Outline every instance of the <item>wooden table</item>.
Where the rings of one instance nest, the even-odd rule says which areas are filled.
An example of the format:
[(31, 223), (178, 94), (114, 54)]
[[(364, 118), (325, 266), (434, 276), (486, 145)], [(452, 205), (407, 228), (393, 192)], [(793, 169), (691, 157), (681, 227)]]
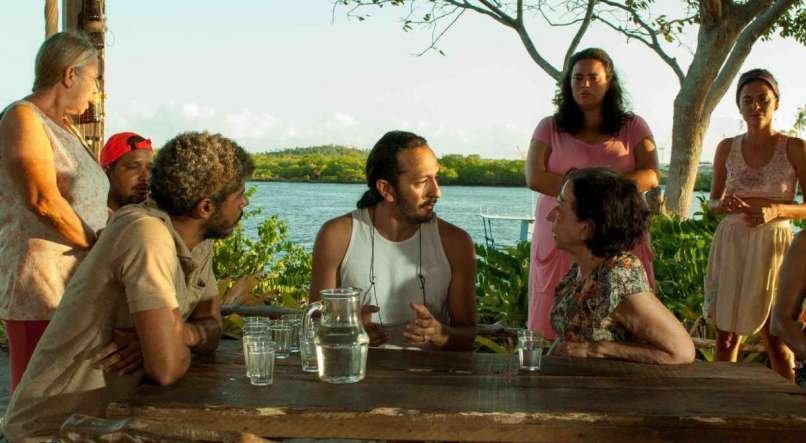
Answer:
[(320, 382), (315, 374), (302, 373), (296, 358), (277, 362), (273, 387), (253, 387), (245, 376), (239, 341), (225, 341), (214, 355), (196, 359), (186, 377), (172, 387), (141, 386), (129, 401), (114, 403), (107, 409), (109, 417), (129, 417), (222, 431), (236, 431), (277, 438), (297, 437), (469, 441), (667, 441), (671, 440), (744, 441), (806, 441), (806, 392), (758, 364), (697, 363), (677, 368), (599, 360), (587, 360), (544, 357), (542, 372), (531, 374), (518, 371), (517, 356), (484, 354), (375, 350), (369, 350), (367, 377), (360, 384), (334, 385)]

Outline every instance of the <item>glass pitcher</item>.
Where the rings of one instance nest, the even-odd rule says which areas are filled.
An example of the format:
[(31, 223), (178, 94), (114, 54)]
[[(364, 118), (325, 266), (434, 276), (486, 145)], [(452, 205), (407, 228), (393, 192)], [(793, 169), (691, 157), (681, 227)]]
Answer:
[(320, 290), (321, 301), (312, 303), (305, 314), (304, 321), (304, 334), (313, 329), (312, 314), (321, 311), (322, 318), (314, 339), (318, 362), (318, 371), (320, 380), (331, 383), (353, 383), (362, 380), (365, 375), (369, 338), (362, 325), (361, 316), (360, 290), (352, 287)]

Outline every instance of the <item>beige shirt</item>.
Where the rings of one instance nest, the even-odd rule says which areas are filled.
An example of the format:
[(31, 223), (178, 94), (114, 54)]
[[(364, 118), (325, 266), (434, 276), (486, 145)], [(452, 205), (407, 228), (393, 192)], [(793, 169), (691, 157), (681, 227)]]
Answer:
[(218, 295), (212, 268), (211, 241), (202, 242), (190, 252), (176, 232), (168, 215), (148, 202), (142, 204), (126, 206), (119, 210), (69, 282), (62, 300), (39, 344), (20, 383), (11, 399), (5, 418), (4, 434), (12, 442), (28, 437), (55, 434), (65, 419), (72, 413), (103, 415), (107, 403), (123, 398), (143, 380), (143, 370), (124, 376), (106, 373), (94, 366), (94, 354), (112, 340), (114, 328), (134, 328), (131, 313), (160, 308), (178, 308), (186, 319), (198, 302)]

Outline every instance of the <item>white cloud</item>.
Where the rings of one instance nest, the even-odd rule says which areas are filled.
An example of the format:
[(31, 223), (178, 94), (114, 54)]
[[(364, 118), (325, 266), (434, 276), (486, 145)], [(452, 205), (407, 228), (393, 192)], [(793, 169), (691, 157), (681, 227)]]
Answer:
[(334, 120), (338, 123), (344, 126), (355, 126), (356, 122), (355, 118), (345, 113), (335, 112), (333, 115)]
[(182, 105), (181, 114), (186, 118), (192, 120), (202, 120), (212, 118), (215, 114), (215, 110), (213, 107), (204, 105), (199, 105), (195, 103), (186, 103)]
[(281, 124), (280, 120), (269, 113), (263, 112), (255, 113), (247, 109), (244, 109), (235, 113), (228, 113), (224, 119), (227, 125), (227, 131), (229, 136), (237, 139), (242, 138), (259, 139), (269, 136), (273, 130)]

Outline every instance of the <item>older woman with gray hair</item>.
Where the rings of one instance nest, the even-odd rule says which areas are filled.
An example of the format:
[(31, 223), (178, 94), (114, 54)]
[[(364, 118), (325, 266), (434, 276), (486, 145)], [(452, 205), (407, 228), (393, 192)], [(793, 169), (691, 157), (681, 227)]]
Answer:
[(108, 191), (108, 181), (92, 150), (72, 124), (71, 119), (84, 113), (98, 91), (99, 62), (97, 50), (87, 38), (79, 34), (64, 32), (49, 37), (38, 50), (35, 63), (35, 77), (32, 94), (5, 107), (0, 122), (0, 163), (4, 169), (0, 176), (0, 318), (4, 321), (9, 344), (12, 391), (19, 381), (36, 346), (61, 298), (67, 281), (107, 220), (106, 198)]
[(574, 264), (557, 286), (555, 302), (550, 314), (552, 325), (558, 336), (553, 353), (584, 358), (606, 358), (658, 364), (681, 364), (693, 362), (695, 349), (691, 338), (678, 320), (656, 297), (650, 286), (641, 261), (630, 251), (647, 230), (649, 213), (634, 181), (606, 168), (589, 168), (570, 172), (562, 185), (556, 206), (548, 215), (556, 245), (569, 254)]

